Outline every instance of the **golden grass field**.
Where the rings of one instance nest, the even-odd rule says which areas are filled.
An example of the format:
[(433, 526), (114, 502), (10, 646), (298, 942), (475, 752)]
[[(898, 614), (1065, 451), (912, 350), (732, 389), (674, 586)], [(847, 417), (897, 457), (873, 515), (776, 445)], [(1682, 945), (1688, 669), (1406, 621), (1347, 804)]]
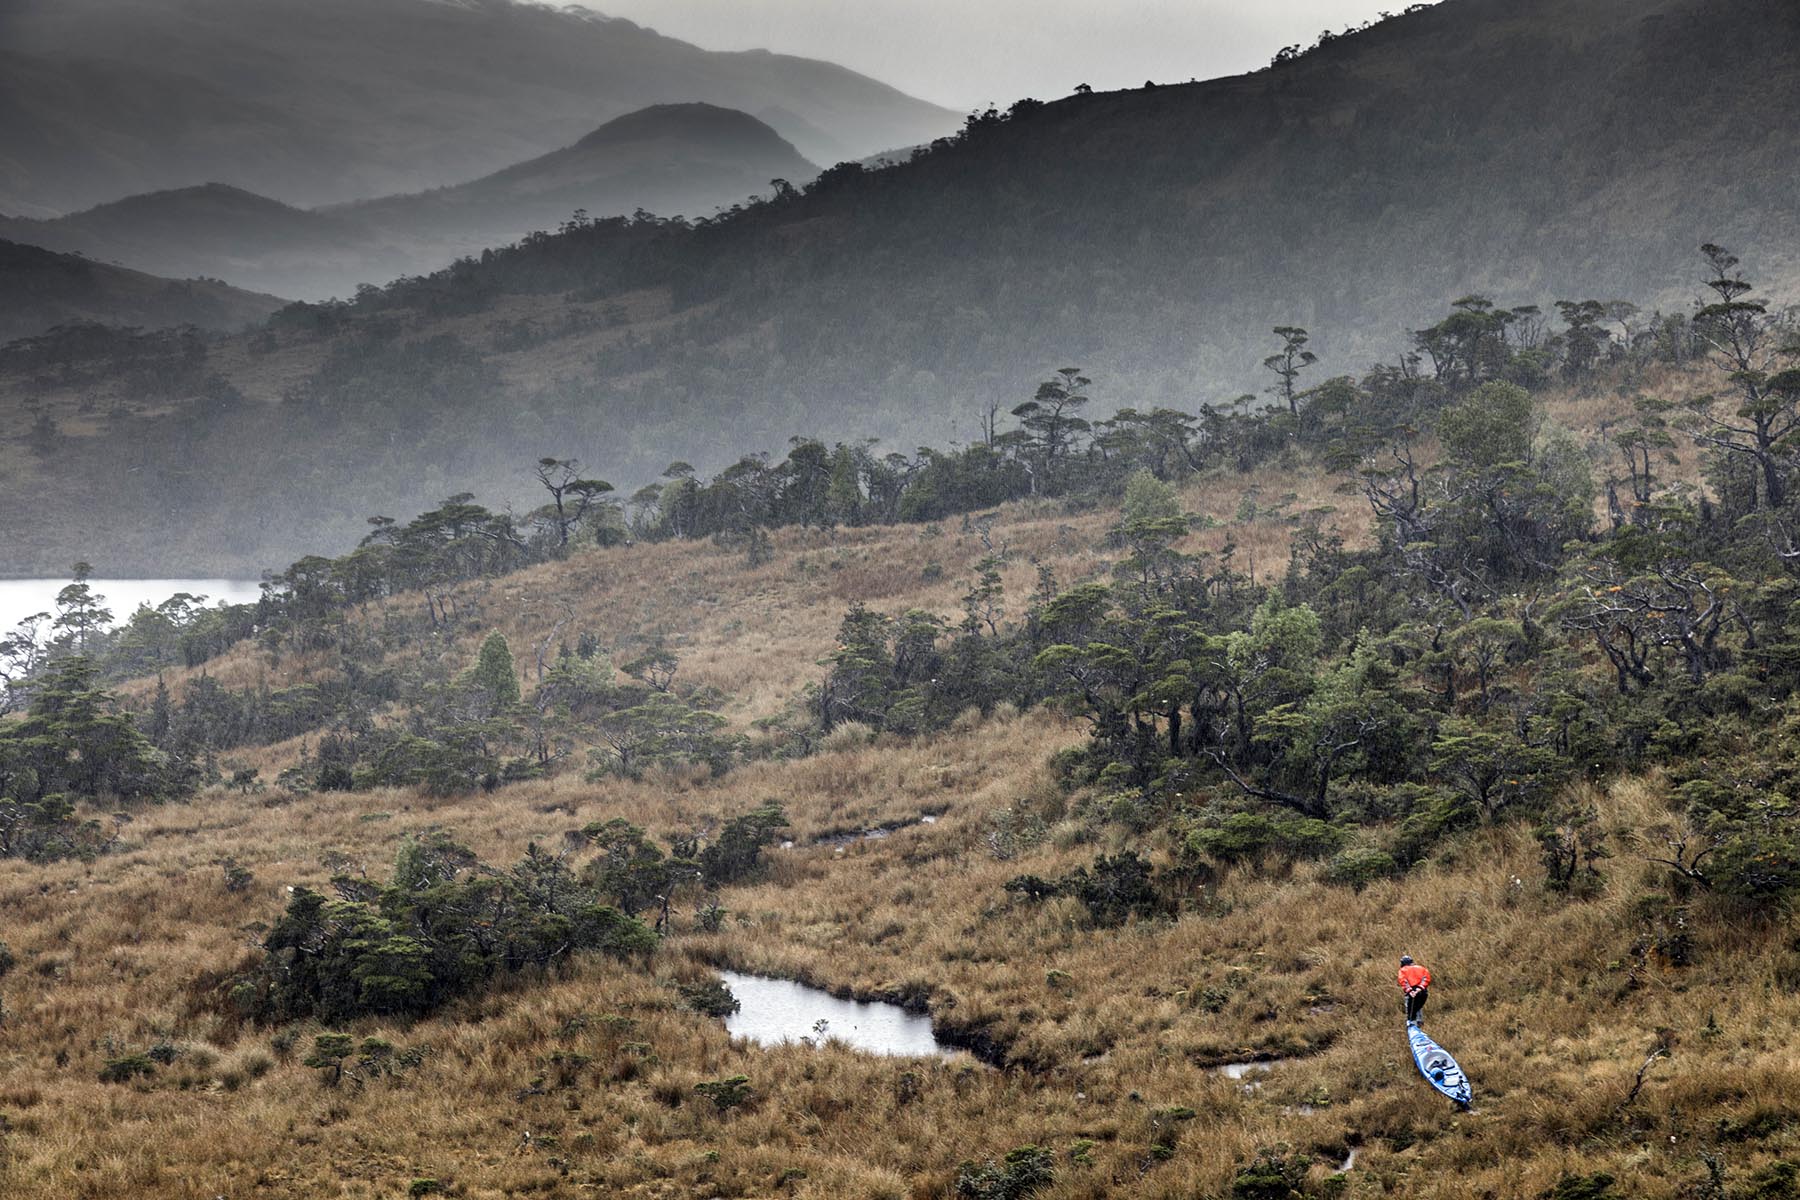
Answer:
[[(1062, 588), (1106, 573), (1117, 552), (1107, 546), (1107, 531), (1118, 519), (1113, 512), (1068, 513), (1059, 502), (1009, 504), (995, 519), (984, 542), (977, 524), (951, 519), (932, 526), (775, 531), (775, 558), (749, 569), (741, 551), (709, 543), (655, 543), (585, 550), (572, 559), (458, 587), (458, 608), (478, 615), (473, 623), (445, 632), (438, 645), (447, 656), (472, 655), (491, 629), (505, 634), (530, 686), (540, 651), (552, 659), (559, 645), (589, 631), (622, 663), (659, 636), (681, 656), (680, 681), (719, 688), (729, 697), (724, 713), (741, 725), (774, 714), (819, 677), (845, 612), (856, 601), (893, 614), (917, 607), (960, 621), (962, 597), (973, 583), (973, 564), (991, 549), (1004, 552), (1008, 620), (1022, 616), (1036, 583), (1036, 563), (1048, 565)], [(1273, 468), (1251, 472), (1209, 474), (1188, 485), (1181, 496), (1187, 509), (1221, 523), (1190, 535), (1186, 550), (1217, 553), (1228, 539), (1236, 544), (1234, 565), (1265, 582), (1285, 571), (1294, 523), (1271, 517), (1243, 523), (1233, 520), (1242, 494), (1253, 488), (1263, 509), (1294, 496), (1283, 511), (1295, 516), (1330, 507), (1322, 522), (1355, 544), (1368, 536), (1358, 496), (1338, 494), (1338, 480), (1321, 475), (1298, 480)], [(331, 676), (337, 669), (335, 652), (271, 655), (248, 642), (196, 669), (172, 668), (162, 676), (178, 696), (187, 681), (203, 672), (227, 687), (286, 687)], [(361, 609), (355, 619), (379, 624), (389, 613), (423, 614), (425, 598), (409, 594)], [(154, 687), (154, 680), (138, 680), (121, 689), (139, 700)], [(298, 747), (275, 748), (275, 756), (238, 755), (248, 761), (274, 763)]]
[[(1776, 1157), (1800, 1158), (1800, 944), (1790, 921), (1753, 927), (1697, 905), (1690, 917), (1695, 965), (1676, 968), (1642, 952), (1639, 904), (1664, 883), (1635, 840), (1669, 803), (1655, 776), (1592, 789), (1614, 852), (1601, 893), (1584, 901), (1546, 893), (1536, 845), (1523, 827), (1477, 832), (1406, 878), (1355, 892), (1323, 883), (1312, 865), (1267, 875), (1239, 869), (1191, 892), (1179, 919), (1094, 931), (1071, 900), (1016, 903), (1001, 887), (1014, 874), (1058, 875), (1128, 843), (1050, 781), (1047, 759), (1085, 733), (1054, 713), (1000, 714), (923, 742), (839, 736), (808, 760), (752, 763), (716, 780), (677, 776), (584, 783), (578, 773), (444, 801), (404, 791), (304, 796), (222, 790), (133, 816), (114, 855), (48, 866), (0, 859), (0, 934), (18, 960), (0, 984), (0, 1195), (12, 1200), (210, 1197), (390, 1198), (432, 1179), (450, 1196), (937, 1197), (952, 1195), (957, 1165), (1035, 1143), (1056, 1155), (1050, 1198), (1227, 1196), (1236, 1170), (1267, 1146), (1310, 1155), (1315, 1194), (1536, 1198), (1569, 1172), (1610, 1171), (1628, 1197), (1704, 1197), (1710, 1154), (1733, 1188)], [(725, 891), (722, 930), (694, 933), (688, 912), (646, 968), (586, 960), (558, 977), (527, 977), (411, 1025), (365, 1021), (349, 1031), (425, 1052), (420, 1065), (390, 1078), (332, 1088), (301, 1062), (317, 1028), (262, 1029), (221, 1014), (209, 985), (251, 955), (255, 924), (275, 920), (292, 885), (323, 887), (342, 859), (381, 879), (407, 836), (444, 829), (498, 864), (589, 822), (622, 815), (661, 837), (774, 800), (786, 806), (796, 847), (771, 851), (761, 880)], [(591, 630), (616, 652), (660, 634), (682, 653), (681, 678), (722, 688), (738, 727), (775, 712), (814, 679), (848, 604), (954, 613), (984, 546), (976, 530), (783, 531), (767, 565), (706, 543), (599, 550), (470, 588), (481, 618), (444, 650), (470, 659), (488, 629), (504, 631), (529, 682), (534, 649), (554, 628)], [(759, 1048), (681, 1006), (672, 985), (716, 966), (793, 977), (858, 996), (923, 996), (944, 1027), (987, 1031), (1019, 1066), (881, 1058), (838, 1046)], [(1108, 515), (1022, 504), (1002, 511), (989, 535), (1012, 555), (1005, 579), (1018, 616), (1039, 558), (1065, 585), (1106, 570)], [(1458, 1056), (1476, 1086), (1476, 1110), (1460, 1115), (1418, 1079), (1406, 1050), (1393, 975), (1398, 954), (1414, 953), (1437, 974), (1426, 1027)], [(1184, 494), (1188, 507), (1229, 522), (1247, 483), (1298, 512), (1328, 504), (1346, 537), (1366, 536), (1356, 497), (1275, 474), (1202, 479)], [(271, 656), (246, 645), (205, 669), (229, 684), (291, 682), (332, 670), (330, 661)], [(1267, 521), (1196, 533), (1195, 546), (1215, 547), (1229, 531), (1269, 574), (1283, 569), (1291, 524)], [(181, 1051), (151, 1079), (100, 1083), (105, 1060), (160, 1043)], [(749, 1105), (722, 1115), (693, 1086), (742, 1072), (754, 1088)], [(987, 836), (999, 824), (1042, 828), (1041, 839), (1002, 862)], [(940, 819), (840, 848), (820, 836), (929, 815)], [(1250, 1089), (1215, 1068), (1257, 1057), (1280, 1059)], [(229, 857), (255, 872), (249, 890), (227, 892), (220, 864)], [(298, 753), (288, 744), (234, 757), (273, 770)], [(1667, 1046), (1627, 1105), (1640, 1065)]]
[[(542, 782), (450, 802), (388, 792), (281, 800), (215, 792), (132, 821), (123, 851), (93, 864), (0, 866), (0, 906), (19, 965), (5, 982), (0, 1067), (4, 1194), (17, 1197), (400, 1196), (416, 1177), (440, 1180), (453, 1195), (946, 1196), (958, 1162), (1035, 1142), (1058, 1154), (1056, 1196), (1216, 1196), (1257, 1148), (1282, 1143), (1317, 1157), (1316, 1179), (1357, 1147), (1349, 1195), (1536, 1196), (1566, 1171), (1608, 1168), (1642, 1197), (1686, 1196), (1720, 1121), (1792, 1120), (1800, 1075), (1790, 932), (1695, 921), (1699, 965), (1676, 971), (1637, 961), (1632, 910), (1650, 879), (1623, 851), (1602, 897), (1568, 902), (1542, 892), (1534, 848), (1521, 832), (1493, 832), (1410, 878), (1355, 894), (1317, 882), (1308, 867), (1279, 880), (1228, 874), (1177, 920), (1095, 932), (1063, 901), (1017, 908), (999, 888), (1016, 871), (1053, 874), (1087, 860), (1096, 849), (1043, 774), (1045, 755), (1079, 734), (1051, 716), (996, 719), (923, 745), (879, 744), (832, 751), (793, 766), (752, 765), (715, 784)], [(529, 978), (409, 1027), (367, 1022), (353, 1030), (428, 1051), (421, 1066), (394, 1079), (332, 1089), (262, 1030), (216, 1015), (196, 981), (245, 957), (248, 924), (273, 918), (289, 884), (325, 885), (324, 854), (342, 854), (379, 877), (405, 835), (448, 828), (495, 862), (589, 820), (622, 814), (664, 833), (772, 798), (789, 806), (800, 846), (775, 852), (765, 881), (727, 892), (724, 931), (671, 939), (646, 971), (591, 961), (556, 979)], [(720, 1023), (682, 1010), (668, 984), (709, 964), (794, 976), (866, 995), (929, 991), (934, 1016), (963, 1026), (988, 1024), (1029, 1067), (886, 1059), (835, 1047), (766, 1049), (729, 1041)], [(1415, 1077), (1402, 1038), (1391, 970), (1400, 949), (1416, 954), (1439, 974), (1427, 1026), (1458, 1054), (1478, 1086), (1476, 1112), (1460, 1116)], [(998, 808), (1027, 808), (1047, 821), (1046, 842), (1009, 862), (996, 861), (983, 836)], [(106, 1085), (95, 1077), (106, 1057), (167, 1041), (184, 1053), (149, 1082)], [(1609, 824), (1646, 825), (1661, 802), (1653, 782), (1627, 782), (1598, 797)], [(844, 848), (804, 845), (813, 834), (929, 812), (942, 819)], [(692, 1092), (698, 1081), (748, 1074), (752, 1104), (723, 1117)], [(1209, 1067), (1264, 1055), (1287, 1056), (1253, 1093)], [(1664, 1038), (1674, 1044), (1628, 1112), (1615, 1116), (1645, 1055)], [(226, 893), (218, 863), (232, 855), (257, 873), (248, 893)], [(1166, 1162), (1153, 1155), (1175, 1105), (1194, 1109)]]

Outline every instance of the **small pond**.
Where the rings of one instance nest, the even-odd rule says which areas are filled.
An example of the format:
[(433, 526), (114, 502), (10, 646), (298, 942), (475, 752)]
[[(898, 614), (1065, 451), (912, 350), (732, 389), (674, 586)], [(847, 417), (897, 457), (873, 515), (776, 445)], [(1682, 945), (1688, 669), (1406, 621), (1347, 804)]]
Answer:
[(1287, 1060), (1279, 1058), (1224, 1063), (1211, 1069), (1217, 1073), (1231, 1080), (1242, 1080), (1247, 1076), (1267, 1074)]
[(835, 1038), (859, 1050), (884, 1055), (950, 1057), (960, 1052), (937, 1041), (929, 1017), (890, 1003), (841, 1000), (824, 991), (791, 981), (723, 971), (719, 973), (740, 1004), (740, 1009), (726, 1018), (727, 1031), (736, 1037), (745, 1037), (764, 1045)]

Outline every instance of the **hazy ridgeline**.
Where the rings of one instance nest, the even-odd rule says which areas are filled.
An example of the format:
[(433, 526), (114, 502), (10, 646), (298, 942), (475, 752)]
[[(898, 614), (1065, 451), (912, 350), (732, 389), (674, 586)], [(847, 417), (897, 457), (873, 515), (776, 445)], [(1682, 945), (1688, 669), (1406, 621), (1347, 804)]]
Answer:
[[(208, 184), (135, 196), (52, 220), (0, 219), (0, 237), (174, 276), (226, 276), (235, 283), (299, 300), (347, 298), (378, 281), (434, 271), (455, 260), (559, 224), (575, 212), (615, 213), (639, 210), (706, 216), (772, 189), (771, 180), (809, 181), (819, 170), (762, 121), (736, 110), (692, 102), (652, 106), (607, 122), (570, 145), (453, 186), (304, 210), (224, 184)], [(158, 318), (126, 312), (92, 314), (132, 324), (173, 325), (192, 322), (232, 330), (249, 323), (248, 315), (229, 322), (195, 320), (173, 307)], [(18, 317), (36, 321), (17, 335), (42, 332), (67, 319), (66, 313), (42, 308)]]
[[(1793, 191), (1783, 186), (1795, 109), (1794, 10), (1787, 4), (1500, 4), (1463, 0), (1390, 20), (1244, 79), (1066, 99), (975, 117), (962, 137), (891, 170), (834, 169), (810, 185), (722, 219), (689, 225), (597, 220), (333, 306), (289, 310), (261, 331), (215, 343), (179, 377), (143, 379), (142, 346), (49, 349), (54, 371), (14, 361), (4, 392), (26, 431), (33, 406), (57, 423), (58, 439), (7, 447), (8, 508), (34, 514), (15, 536), (25, 570), (61, 566), (74, 543), (103, 569), (248, 570), (349, 543), (368, 515), (417, 512), (457, 489), (525, 504), (518, 466), (542, 456), (577, 457), (625, 490), (653, 479), (676, 457), (716, 470), (750, 447), (779, 451), (790, 436), (882, 440), (884, 450), (975, 439), (988, 406), (1013, 407), (1051, 370), (1075, 362), (1097, 381), (1097, 406), (1197, 410), (1261, 388), (1271, 326), (1304, 325), (1331, 374), (1395, 362), (1453, 298), (1478, 292), (1504, 307), (1627, 297), (1647, 311), (1686, 312), (1694, 299), (1695, 245), (1710, 238), (1735, 247), (1779, 290), (1792, 276)], [(99, 477), (120, 519), (72, 533), (69, 515), (93, 509)], [(1569, 147), (1604, 147), (1565, 169)], [(179, 526), (138, 516), (175, 512)]]
[(11, 0), (0, 13), (0, 42), (7, 68), (0, 76), (0, 105), (9, 115), (8, 158), (0, 170), (0, 212), (33, 218), (77, 211), (140, 193), (219, 182), (301, 206), (336, 204), (463, 183), (569, 145), (609, 120), (654, 104), (703, 102), (739, 109), (774, 126), (809, 159), (828, 163), (919, 143), (952, 129), (956, 115), (833, 64), (778, 54), (710, 52), (591, 10), (499, 0), (265, 0), (250, 6), (231, 0)]

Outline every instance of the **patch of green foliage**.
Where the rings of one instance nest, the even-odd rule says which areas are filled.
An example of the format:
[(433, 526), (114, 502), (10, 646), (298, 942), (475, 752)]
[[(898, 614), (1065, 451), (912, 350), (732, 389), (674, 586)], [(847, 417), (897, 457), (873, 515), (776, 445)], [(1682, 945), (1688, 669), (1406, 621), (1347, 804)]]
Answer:
[(0, 722), (0, 854), (41, 860), (97, 852), (104, 843), (97, 824), (76, 820), (75, 803), (82, 801), (131, 805), (163, 801), (187, 795), (193, 790), (197, 774), (191, 764), (157, 750), (118, 707), (112, 694), (99, 684), (97, 663), (84, 655), (75, 655), (57, 662), (34, 686), (24, 719)]
[(561, 859), (532, 846), (524, 859), (506, 872), (483, 868), (465, 849), (439, 837), (402, 848), (390, 884), (378, 888), (343, 879), (338, 885), (349, 897), (334, 900), (305, 888), (296, 890), (285, 913), (263, 939), (263, 961), (229, 986), (230, 997), (242, 1012), (266, 1021), (285, 1021), (308, 1017), (339, 1024), (368, 1014), (420, 1015), (509, 973), (545, 969), (579, 952), (594, 951), (622, 958), (641, 958), (656, 948), (657, 935), (633, 917), (609, 905)]
[(975, 1200), (1024, 1200), (1054, 1183), (1056, 1176), (1053, 1152), (1035, 1145), (1025, 1145), (1008, 1152), (1002, 1161), (989, 1160), (979, 1164), (967, 1160), (958, 1167), (955, 1182), (956, 1195)]
[(703, 1082), (694, 1086), (696, 1092), (712, 1100), (718, 1112), (726, 1112), (747, 1102), (753, 1091), (748, 1076), (741, 1074), (718, 1080)]
[(710, 977), (704, 980), (677, 984), (677, 990), (685, 1006), (698, 1013), (717, 1018), (723, 1018), (740, 1010), (740, 1003), (723, 979)]
[(1126, 851), (1110, 856), (1098, 855), (1092, 867), (1079, 867), (1054, 882), (1032, 875), (1015, 876), (1004, 885), (1004, 889), (1029, 901), (1039, 901), (1063, 894), (1081, 902), (1095, 926), (1110, 927), (1121, 925), (1133, 918), (1148, 918), (1167, 914), (1173, 905), (1164, 881), (1150, 863), (1133, 852)]
[(1230, 1196), (1235, 1200), (1300, 1200), (1304, 1178), (1313, 1161), (1307, 1155), (1289, 1152), (1285, 1147), (1260, 1149), (1252, 1161), (1237, 1172), (1231, 1183)]

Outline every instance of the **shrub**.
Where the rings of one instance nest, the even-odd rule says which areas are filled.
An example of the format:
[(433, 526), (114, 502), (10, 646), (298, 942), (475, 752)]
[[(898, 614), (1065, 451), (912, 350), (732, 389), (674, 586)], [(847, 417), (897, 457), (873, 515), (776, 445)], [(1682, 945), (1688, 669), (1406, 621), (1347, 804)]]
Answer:
[(1190, 853), (1202, 855), (1227, 864), (1259, 861), (1272, 857), (1294, 860), (1322, 858), (1340, 849), (1348, 838), (1346, 832), (1316, 818), (1276, 816), (1254, 813), (1235, 813), (1213, 826), (1196, 829), (1189, 834), (1187, 846)]
[(99, 1081), (111, 1083), (125, 1083), (139, 1077), (150, 1077), (156, 1073), (156, 1066), (147, 1054), (137, 1053), (106, 1060), (98, 1075)]
[(1003, 890), (1010, 894), (1016, 895), (1030, 901), (1037, 902), (1062, 894), (1061, 883), (1047, 880), (1033, 874), (1024, 874), (1009, 879), (1003, 886)]
[(724, 1079), (705, 1082), (696, 1085), (694, 1090), (712, 1100), (718, 1111), (724, 1112), (741, 1105), (747, 1101), (752, 1091), (747, 1075), (738, 1074)]
[(1111, 857), (1103, 855), (1096, 858), (1092, 872), (1080, 867), (1060, 882), (1062, 890), (1080, 900), (1097, 926), (1118, 926), (1133, 916), (1148, 917), (1162, 913), (1168, 906), (1154, 880), (1151, 864), (1128, 850)]
[(254, 880), (253, 872), (241, 864), (234, 858), (227, 858), (221, 865), (224, 887), (228, 893), (240, 893), (248, 890)]
[(1783, 1200), (1800, 1194), (1800, 1167), (1791, 1161), (1781, 1160), (1762, 1167), (1752, 1174), (1742, 1187), (1732, 1193), (1734, 1200)]
[(1304, 1154), (1289, 1154), (1284, 1147), (1260, 1150), (1252, 1162), (1239, 1170), (1232, 1181), (1230, 1195), (1235, 1200), (1297, 1200), (1302, 1195), (1300, 1188), (1312, 1160)]
[(1172, 907), (1150, 863), (1129, 850), (1114, 856), (1099, 855), (1090, 869), (1082, 867), (1054, 881), (1030, 874), (1015, 876), (1002, 886), (1006, 892), (1036, 903), (1058, 895), (1072, 896), (1083, 904), (1094, 924), (1105, 927), (1117, 926), (1134, 916), (1147, 917), (1165, 914)]
[(743, 879), (753, 872), (759, 864), (761, 850), (774, 842), (779, 831), (789, 825), (780, 804), (768, 803), (745, 815), (734, 818), (726, 823), (715, 840), (702, 851), (699, 859), (702, 876), (709, 887), (717, 887)]
[(685, 1003), (692, 1011), (716, 1018), (723, 1018), (739, 1010), (741, 1005), (722, 978), (713, 977), (708, 979), (687, 983), (677, 983), (677, 990)]
[(1591, 805), (1584, 808), (1571, 808), (1553, 815), (1538, 826), (1534, 834), (1538, 841), (1546, 873), (1546, 885), (1550, 890), (1583, 896), (1596, 894), (1604, 880), (1597, 863), (1610, 856), (1605, 846), (1605, 831), (1599, 827), (1598, 812)]
[(344, 1071), (343, 1061), (353, 1053), (354, 1043), (352, 1037), (346, 1034), (328, 1033), (316, 1035), (313, 1052), (302, 1061), (305, 1066), (330, 1072), (328, 1083), (335, 1085), (342, 1078)]
[(192, 765), (160, 751), (140, 732), (131, 717), (116, 711), (112, 694), (100, 686), (98, 664), (83, 654), (63, 660), (34, 682), (30, 705), (24, 718), (0, 723), (0, 856), (43, 861), (100, 853), (106, 844), (98, 824), (75, 819), (75, 801), (158, 802), (191, 794), (199, 775)]
[(467, 851), (442, 840), (402, 847), (391, 884), (349, 893), (366, 898), (333, 900), (299, 887), (263, 942), (264, 959), (251, 971), (228, 982), (226, 990), (246, 1013), (267, 1021), (313, 1017), (334, 1024), (373, 1014), (420, 1015), (505, 973), (549, 966), (579, 951), (594, 951), (621, 958), (643, 957), (657, 946), (658, 936), (638, 920), (610, 906), (560, 858), (531, 846), (524, 860), (506, 872), (485, 868)]
[(1597, 1172), (1590, 1175), (1580, 1175), (1566, 1174), (1551, 1188), (1540, 1194), (1541, 1200), (1618, 1200), (1618, 1193), (1613, 1191), (1614, 1177), (1604, 1172)]
[(1371, 883), (1400, 875), (1403, 869), (1390, 853), (1379, 848), (1365, 847), (1344, 850), (1333, 857), (1326, 869), (1325, 877), (1329, 882), (1350, 887), (1359, 892)]
[(979, 1165), (971, 1161), (964, 1161), (958, 1168), (955, 1184), (956, 1194), (976, 1200), (1021, 1200), (1052, 1184), (1055, 1178), (1053, 1157), (1050, 1151), (1034, 1145), (1025, 1145), (1010, 1151), (1002, 1162), (987, 1161)]

